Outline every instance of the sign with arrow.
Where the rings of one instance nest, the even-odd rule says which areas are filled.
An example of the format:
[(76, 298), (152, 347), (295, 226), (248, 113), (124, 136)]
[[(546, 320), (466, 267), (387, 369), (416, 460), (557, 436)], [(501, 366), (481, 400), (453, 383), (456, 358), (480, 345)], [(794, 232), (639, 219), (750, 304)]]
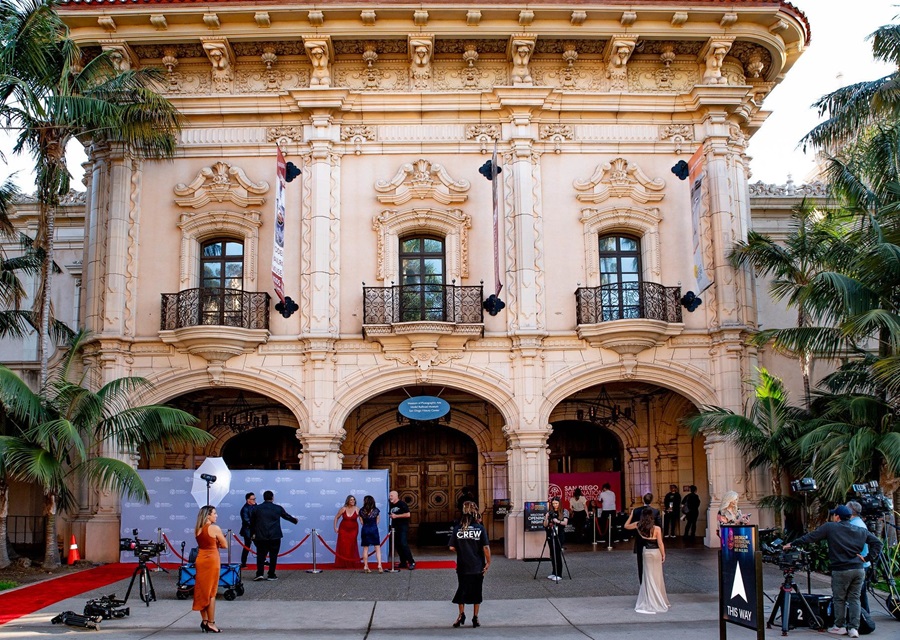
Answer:
[(764, 637), (762, 589), (762, 556), (758, 549), (758, 531), (756, 525), (724, 525), (720, 528), (721, 546), (719, 560), (720, 639), (726, 638), (726, 623), (731, 623), (747, 628), (757, 630), (757, 636), (760, 640)]

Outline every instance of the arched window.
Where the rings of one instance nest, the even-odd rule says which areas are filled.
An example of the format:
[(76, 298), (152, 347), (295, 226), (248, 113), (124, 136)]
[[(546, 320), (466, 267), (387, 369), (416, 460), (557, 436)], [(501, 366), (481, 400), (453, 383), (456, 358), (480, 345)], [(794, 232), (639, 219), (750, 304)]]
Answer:
[(201, 247), (200, 284), (201, 291), (200, 323), (206, 325), (241, 326), (243, 307), (242, 301), (244, 266), (244, 242), (232, 239), (218, 239), (204, 242)]
[(400, 238), (399, 264), (401, 276), (401, 322), (421, 321), (445, 321), (445, 243), (443, 238), (425, 236)]
[(601, 299), (601, 316), (603, 321), (641, 318), (640, 294), (641, 276), (641, 257), (640, 240), (634, 237), (625, 235), (606, 235), (599, 238), (599, 256)]

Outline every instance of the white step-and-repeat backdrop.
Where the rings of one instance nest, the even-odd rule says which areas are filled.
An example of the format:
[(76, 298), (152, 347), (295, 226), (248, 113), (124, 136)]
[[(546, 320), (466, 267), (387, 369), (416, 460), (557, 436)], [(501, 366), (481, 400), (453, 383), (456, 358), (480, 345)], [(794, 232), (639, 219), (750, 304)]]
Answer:
[[(349, 495), (354, 495), (360, 508), (366, 495), (373, 496), (381, 513), (379, 528), (380, 539), (384, 539), (389, 527), (388, 470), (298, 471), (233, 470), (228, 494), (217, 507), (219, 516), (217, 524), (226, 532), (229, 528), (238, 534), (241, 527), (240, 510), (245, 502), (245, 493), (253, 492), (261, 504), (265, 490), (274, 491), (274, 502), (300, 521), (297, 525), (285, 520), (281, 521), (284, 537), (280, 548), (281, 554), (293, 548), (315, 529), (332, 549), (336, 549), (335, 516)], [(135, 528), (142, 540), (157, 541), (159, 529), (180, 555), (181, 541), (185, 541), (185, 554), (196, 545), (194, 530), (199, 507), (191, 492), (195, 472), (191, 470), (140, 470), (140, 474), (150, 495), (150, 504), (131, 501), (122, 502), (121, 537), (131, 539)], [(279, 563), (311, 563), (313, 553), (313, 536), (311, 535), (300, 547), (279, 559)], [(329, 564), (334, 562), (334, 555), (317, 539), (317, 563)], [(235, 540), (231, 550), (232, 562), (239, 562), (241, 549)], [(170, 551), (160, 559), (164, 562), (178, 562), (178, 557)], [(122, 552), (122, 562), (136, 562), (137, 558), (130, 552)], [(383, 557), (387, 558), (387, 549), (382, 550)], [(251, 555), (250, 564), (256, 562)]]

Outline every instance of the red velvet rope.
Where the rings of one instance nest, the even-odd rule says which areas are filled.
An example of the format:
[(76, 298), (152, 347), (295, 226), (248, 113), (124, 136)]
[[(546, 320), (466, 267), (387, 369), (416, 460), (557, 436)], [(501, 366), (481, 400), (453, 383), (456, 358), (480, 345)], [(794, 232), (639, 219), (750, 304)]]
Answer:
[[(163, 532), (163, 537), (169, 547), (176, 556), (183, 562), (188, 562), (188, 560), (179, 554), (166, 535)], [(308, 533), (299, 543), (292, 548), (278, 555), (279, 558), (287, 555), (291, 553), (301, 546), (310, 536)], [(255, 552), (244, 545), (239, 538), (237, 534), (232, 534), (237, 543), (243, 548), (248, 550), (256, 556)]]

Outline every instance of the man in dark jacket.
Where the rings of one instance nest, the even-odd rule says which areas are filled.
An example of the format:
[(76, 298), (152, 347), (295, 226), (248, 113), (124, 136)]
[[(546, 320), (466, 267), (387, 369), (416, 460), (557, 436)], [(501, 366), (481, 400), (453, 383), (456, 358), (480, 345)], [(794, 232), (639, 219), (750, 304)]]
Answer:
[[(276, 569), (277, 559), (283, 535), (280, 522), (281, 519), (288, 520), (294, 524), (298, 524), (298, 519), (287, 513), (283, 507), (274, 503), (274, 493), (268, 490), (263, 493), (264, 503), (256, 507), (251, 516), (251, 525), (257, 550), (257, 568), (255, 581), (266, 580), (277, 580)], [(268, 576), (264, 578), (264, 565), (267, 554), (269, 558), (269, 565)]]
[(251, 516), (256, 507), (256, 501), (255, 494), (251, 492), (246, 494), (245, 499), (245, 503), (240, 510), (241, 526), (239, 533), (243, 545), (241, 556), (241, 568), (246, 567), (251, 544), (251, 540), (253, 536), (251, 522)]
[(693, 542), (696, 535), (696, 526), (699, 515), (701, 501), (697, 493), (697, 487), (694, 485), (690, 485), (690, 493), (685, 496), (683, 502), (687, 508), (685, 512), (685, 519), (684, 538), (686, 542)]
[[(870, 558), (876, 558), (881, 552), (882, 542), (868, 530), (849, 524), (853, 513), (844, 505), (840, 505), (830, 511), (831, 520), (813, 531), (795, 540), (793, 545), (800, 545), (825, 539), (828, 543), (830, 567), (832, 572), (832, 587), (835, 624), (828, 632), (837, 635), (847, 635), (851, 637), (859, 637), (860, 608), (860, 593), (865, 576), (863, 567), (865, 560), (862, 554), (864, 546), (868, 543)], [(783, 549), (790, 549), (792, 544), (786, 544)]]
[[(660, 524), (660, 515), (659, 510), (652, 507), (651, 505), (653, 498), (652, 493), (648, 493), (643, 496), (643, 505), (634, 509), (626, 522), (626, 526), (632, 522), (637, 523), (640, 521), (642, 514), (645, 509), (651, 509), (654, 515), (654, 522), (658, 527)], [(637, 556), (637, 563), (639, 583), (642, 583), (643, 573), (643, 550), (644, 546), (642, 536), (635, 534), (634, 552)]]
[(682, 498), (675, 484), (671, 484), (669, 492), (664, 497), (664, 529), (663, 533), (666, 538), (675, 538), (677, 527), (681, 513), (681, 506)]

